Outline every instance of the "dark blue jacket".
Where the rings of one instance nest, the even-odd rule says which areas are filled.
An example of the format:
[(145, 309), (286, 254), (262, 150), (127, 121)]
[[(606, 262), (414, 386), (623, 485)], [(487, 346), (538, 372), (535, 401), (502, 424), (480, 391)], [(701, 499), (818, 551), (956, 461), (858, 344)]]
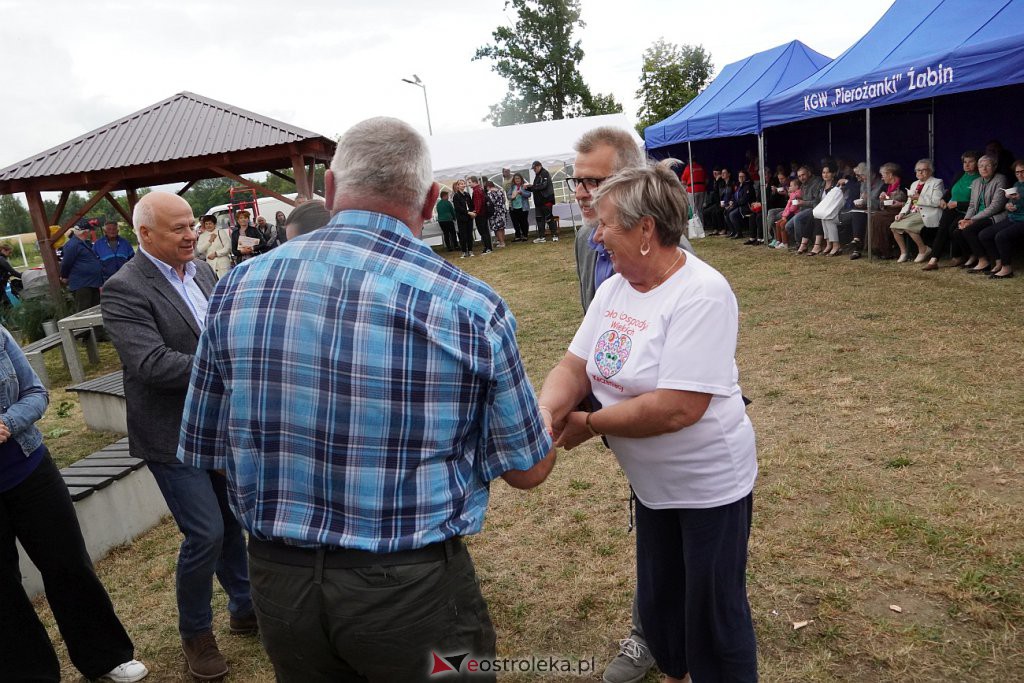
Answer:
[(750, 209), (750, 204), (754, 201), (756, 197), (752, 181), (748, 180), (738, 185), (733, 196), (733, 200), (738, 208), (739, 208), (745, 213), (749, 213)]
[(124, 237), (118, 237), (116, 247), (112, 249), (105, 235), (93, 244), (94, 251), (101, 263), (104, 282), (130, 259), (134, 256), (134, 251), (130, 243)]
[(102, 264), (94, 252), (92, 244), (72, 234), (63, 248), (60, 273), (61, 277), (68, 280), (68, 289), (73, 292), (84, 287), (100, 288), (103, 284), (104, 280)]

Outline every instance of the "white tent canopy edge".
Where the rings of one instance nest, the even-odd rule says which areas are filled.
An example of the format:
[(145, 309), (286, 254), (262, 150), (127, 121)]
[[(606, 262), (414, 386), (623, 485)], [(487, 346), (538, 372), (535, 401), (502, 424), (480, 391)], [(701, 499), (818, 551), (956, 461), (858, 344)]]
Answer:
[(610, 126), (626, 130), (635, 136), (638, 145), (642, 146), (642, 141), (624, 113), (487, 128), (434, 135), (428, 139), (431, 151), (434, 179), (447, 180), (473, 174), (488, 176), (500, 172), (502, 168), (520, 169), (528, 168), (533, 161), (540, 160), (546, 167), (572, 164), (576, 156), (573, 145), (585, 132), (601, 126)]

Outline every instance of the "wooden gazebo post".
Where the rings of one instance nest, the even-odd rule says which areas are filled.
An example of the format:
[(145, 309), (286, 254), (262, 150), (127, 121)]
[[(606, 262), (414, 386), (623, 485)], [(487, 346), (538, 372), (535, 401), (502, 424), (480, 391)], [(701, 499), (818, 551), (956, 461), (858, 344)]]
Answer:
[(49, 225), (40, 191), (30, 190), (25, 192), (28, 203), (30, 215), (34, 230), (37, 237), (37, 242), (50, 288), (54, 295), (59, 297), (61, 293), (60, 273), (58, 263), (49, 232)]

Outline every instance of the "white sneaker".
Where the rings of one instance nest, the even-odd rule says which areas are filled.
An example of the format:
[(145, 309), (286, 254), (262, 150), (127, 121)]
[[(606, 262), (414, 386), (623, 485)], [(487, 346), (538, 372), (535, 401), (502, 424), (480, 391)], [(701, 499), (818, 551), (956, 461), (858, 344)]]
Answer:
[(134, 659), (119, 665), (103, 676), (99, 680), (104, 680), (113, 681), (117, 683), (131, 683), (142, 680), (148, 675), (149, 671), (147, 667), (141, 662)]
[(540, 237), (533, 240), (533, 243), (544, 243), (547, 241), (544, 237)]
[(621, 652), (610, 662), (603, 675), (603, 683), (637, 683), (642, 680), (655, 663), (653, 656), (645, 644), (642, 644), (633, 638), (628, 638), (619, 641)]
[(930, 257), (933, 250), (929, 247), (923, 252), (919, 253), (917, 257), (913, 261), (917, 263), (921, 263), (927, 261)]
[(552, 238), (553, 243), (554, 242), (558, 242), (559, 241), (559, 237), (556, 235), (555, 234)]

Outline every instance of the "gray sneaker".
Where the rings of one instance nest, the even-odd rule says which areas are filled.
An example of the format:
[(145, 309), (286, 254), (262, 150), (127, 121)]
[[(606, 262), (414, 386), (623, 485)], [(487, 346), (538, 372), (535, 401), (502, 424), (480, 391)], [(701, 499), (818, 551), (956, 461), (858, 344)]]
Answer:
[(619, 641), (620, 652), (609, 664), (605, 670), (603, 676), (604, 683), (639, 683), (656, 662), (646, 645), (631, 637)]

